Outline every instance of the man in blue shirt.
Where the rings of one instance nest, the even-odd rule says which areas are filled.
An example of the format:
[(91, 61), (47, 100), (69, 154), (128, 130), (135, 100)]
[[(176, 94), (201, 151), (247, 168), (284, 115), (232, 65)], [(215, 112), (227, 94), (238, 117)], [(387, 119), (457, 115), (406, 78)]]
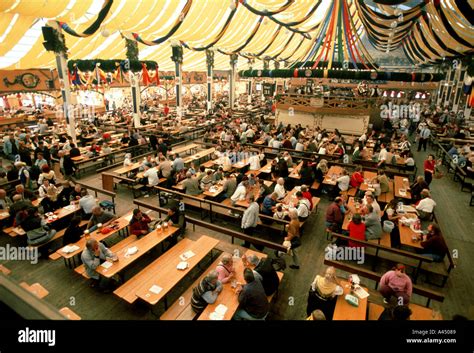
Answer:
[(268, 314), (269, 310), (269, 303), (262, 284), (260, 281), (255, 279), (253, 271), (249, 268), (245, 268), (244, 273), (244, 278), (247, 283), (243, 286), (240, 285), (237, 289), (239, 305), (239, 308), (234, 315), (233, 320), (264, 320)]

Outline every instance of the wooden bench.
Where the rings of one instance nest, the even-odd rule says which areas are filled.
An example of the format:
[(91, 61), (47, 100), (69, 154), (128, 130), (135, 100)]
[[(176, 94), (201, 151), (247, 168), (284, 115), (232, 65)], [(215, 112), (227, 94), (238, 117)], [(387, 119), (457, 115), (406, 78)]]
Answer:
[(376, 239), (370, 240), (368, 241), (370, 242), (382, 245), (387, 247), (391, 247), (391, 242), (390, 233), (384, 232), (383, 231), (382, 236), (380, 239)]
[(20, 285), (21, 286), (41, 299), (47, 296), (50, 293), (39, 283), (35, 283), (30, 286), (25, 282), (21, 282)]
[(346, 191), (342, 191), (341, 190), (340, 195), (348, 197), (350, 196), (354, 197), (356, 195), (357, 191), (357, 189), (352, 187), (350, 188)]
[(10, 270), (3, 265), (0, 264), (0, 272), (4, 274), (5, 275), (9, 275), (11, 272), (11, 270)]
[[(375, 282), (375, 289), (377, 289), (381, 278), (382, 274), (366, 269), (360, 266), (357, 266), (347, 262), (335, 261), (336, 260), (325, 259), (324, 264), (328, 266), (332, 266), (340, 270), (350, 273), (354, 273), (371, 280)], [(426, 307), (428, 307), (432, 299), (439, 302), (443, 302), (445, 298), (444, 294), (413, 283), (413, 293), (421, 296), (427, 298)]]
[(394, 193), (394, 184), (391, 180), (391, 182), (389, 182), (389, 191), (385, 193), (380, 194), (377, 198), (379, 202), (389, 203), (391, 201), (395, 198)]
[(320, 182), (319, 182), (316, 180), (312, 183), (311, 188), (311, 189), (316, 191), (318, 190), (320, 186)]
[(312, 210), (310, 211), (315, 212), (317, 213), (318, 211), (318, 207), (321, 200), (319, 197), (312, 197)]
[(64, 307), (60, 309), (59, 312), (64, 315), (67, 319), (72, 320), (81, 320), (81, 317), (74, 312), (69, 308), (68, 307)]

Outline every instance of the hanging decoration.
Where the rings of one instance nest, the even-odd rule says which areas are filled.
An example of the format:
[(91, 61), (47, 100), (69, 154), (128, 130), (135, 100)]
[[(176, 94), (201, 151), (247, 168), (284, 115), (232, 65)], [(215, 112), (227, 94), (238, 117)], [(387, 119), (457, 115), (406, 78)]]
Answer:
[(371, 81), (391, 81), (414, 82), (437, 82), (445, 78), (443, 73), (436, 74), (420, 72), (405, 73), (407, 72), (387, 72), (368, 70), (352, 70), (326, 69), (318, 68), (316, 69), (291, 69), (269, 70), (246, 70), (238, 72), (240, 77), (261, 77), (284, 78), (298, 77), (303, 78), (323, 78), (346, 79), (364, 80)]
[(435, 1), (427, 0), (411, 5), (409, 9), (403, 10), (396, 6), (401, 2), (375, 1), (378, 11), (374, 11), (362, 0), (356, 0), (355, 3), (360, 17), (364, 25), (370, 42), (378, 50), (388, 52), (397, 48), (401, 47), (408, 59), (414, 64), (427, 64), (431, 65), (437, 62), (441, 62), (447, 58), (456, 59), (474, 52), (474, 30), (472, 16), (472, 9), (465, 1), (455, 0)]
[(193, 0), (188, 0), (180, 13), (179, 17), (175, 20), (174, 24), (165, 36), (156, 39), (151, 41), (143, 39), (138, 33), (132, 33), (131, 34), (122, 33), (123, 36), (131, 40), (134, 40), (148, 46), (152, 46), (160, 44), (167, 40), (179, 29), (186, 18), (188, 14), (192, 4)]
[(58, 21), (57, 22), (60, 28), (70, 35), (77, 37), (87, 37), (95, 33), (99, 29), (101, 24), (107, 16), (113, 3), (113, 0), (105, 0), (103, 5), (95, 21), (82, 33), (78, 33), (70, 27), (66, 22), (62, 22)]
[(330, 69), (334, 67), (342, 67), (345, 69), (362, 67), (366, 69), (377, 69), (378, 67), (368, 53), (359, 37), (357, 33), (359, 29), (353, 21), (347, 1), (341, 0), (335, 0), (331, 4), (312, 43), (303, 57), (303, 62), (299, 62), (292, 65), (293, 68), (299, 68), (308, 67), (308, 62), (312, 62), (312, 69), (320, 68), (320, 62), (325, 62), (324, 67)]
[[(247, 0), (238, 0), (242, 5), (251, 12), (257, 15), (267, 17), (276, 23), (285, 28), (293, 32), (301, 34), (304, 38), (311, 39), (311, 36), (307, 32), (292, 27), (297, 24), (291, 23), (285, 23), (277, 20), (273, 16), (278, 14), (288, 9), (296, 0), (287, 0), (287, 2), (278, 9), (274, 11), (270, 11), (266, 10), (260, 11), (248, 4)], [(310, 14), (305, 16), (305, 20), (296, 22), (299, 24), (303, 22), (309, 18), (314, 13), (318, 6), (314, 6), (310, 11)]]
[(227, 52), (220, 49), (218, 49), (219, 53), (226, 55), (236, 54), (237, 53), (244, 49), (252, 40), (257, 33), (260, 27), (263, 20), (263, 16), (261, 16), (257, 22), (256, 26), (255, 26), (250, 35), (242, 45), (235, 49), (231, 51), (227, 51)]
[[(205, 46), (193, 47), (183, 41), (180, 41), (181, 45), (187, 49), (194, 51), (204, 51), (212, 47), (219, 42), (219, 41), (224, 35), (230, 26), (230, 24), (236, 12), (238, 7), (238, 3), (236, 2), (228, 16), (225, 22), (223, 27), (213, 40), (208, 44)], [(237, 0), (232, 0), (233, 2)]]

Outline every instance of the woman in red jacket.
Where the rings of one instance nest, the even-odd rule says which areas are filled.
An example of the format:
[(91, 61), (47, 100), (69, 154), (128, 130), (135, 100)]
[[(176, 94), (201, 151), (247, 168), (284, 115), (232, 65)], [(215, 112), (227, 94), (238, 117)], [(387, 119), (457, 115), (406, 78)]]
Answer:
[(435, 170), (436, 162), (433, 155), (429, 153), (428, 158), (428, 159), (424, 161), (424, 170), (425, 180), (428, 185), (431, 183)]
[(149, 223), (152, 221), (148, 215), (144, 214), (138, 209), (134, 209), (133, 214), (133, 216), (130, 223), (130, 233), (135, 235), (138, 237), (140, 237), (149, 233), (150, 229), (149, 228)]
[[(354, 239), (361, 240), (366, 240), (365, 236), (365, 232), (366, 228), (364, 223), (362, 222), (362, 218), (360, 214), (354, 214), (348, 226), (349, 233), (349, 237)], [(365, 246), (359, 243), (349, 241), (349, 246), (352, 247), (363, 247)]]

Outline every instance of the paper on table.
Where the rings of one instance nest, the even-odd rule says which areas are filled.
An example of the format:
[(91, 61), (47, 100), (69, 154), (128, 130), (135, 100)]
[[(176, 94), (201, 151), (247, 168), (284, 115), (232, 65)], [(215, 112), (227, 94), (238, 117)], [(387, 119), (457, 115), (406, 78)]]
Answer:
[(75, 245), (69, 245), (65, 246), (62, 250), (62, 252), (67, 253), (71, 253), (79, 249), (79, 246)]
[(216, 312), (212, 312), (209, 316), (209, 317), (211, 320), (215, 320), (220, 321), (224, 319), (224, 316)]
[(180, 258), (183, 262), (184, 261), (194, 256), (195, 256), (195, 254), (192, 250), (186, 252), (181, 255), (180, 254)]
[(67, 210), (72, 210), (76, 208), (76, 206), (74, 205), (68, 205), (63, 208)]
[(149, 290), (151, 292), (155, 294), (159, 294), (162, 290), (162, 288), (161, 287), (157, 285), (153, 285)]
[(113, 264), (111, 262), (107, 261), (106, 261), (100, 265), (102, 266), (102, 267), (106, 269), (110, 268)]
[(130, 222), (133, 216), (131, 213), (130, 215), (129, 215), (123, 218), (127, 221)]
[(223, 316), (224, 316), (228, 309), (225, 305), (221, 304), (220, 304), (215, 308), (215, 312), (220, 315)]
[(188, 263), (186, 262), (181, 262), (177, 265), (177, 269), (182, 270), (186, 269), (188, 267)]
[(369, 295), (369, 293), (362, 288), (363, 287), (358, 286), (357, 287), (354, 291), (355, 294), (361, 299), (367, 298)]
[(7, 212), (2, 212), (1, 211), (0, 216), (3, 217), (9, 216), (9, 213)]
[(126, 256), (130, 255), (134, 255), (136, 252), (137, 254), (138, 248), (135, 246), (128, 248), (126, 252)]

